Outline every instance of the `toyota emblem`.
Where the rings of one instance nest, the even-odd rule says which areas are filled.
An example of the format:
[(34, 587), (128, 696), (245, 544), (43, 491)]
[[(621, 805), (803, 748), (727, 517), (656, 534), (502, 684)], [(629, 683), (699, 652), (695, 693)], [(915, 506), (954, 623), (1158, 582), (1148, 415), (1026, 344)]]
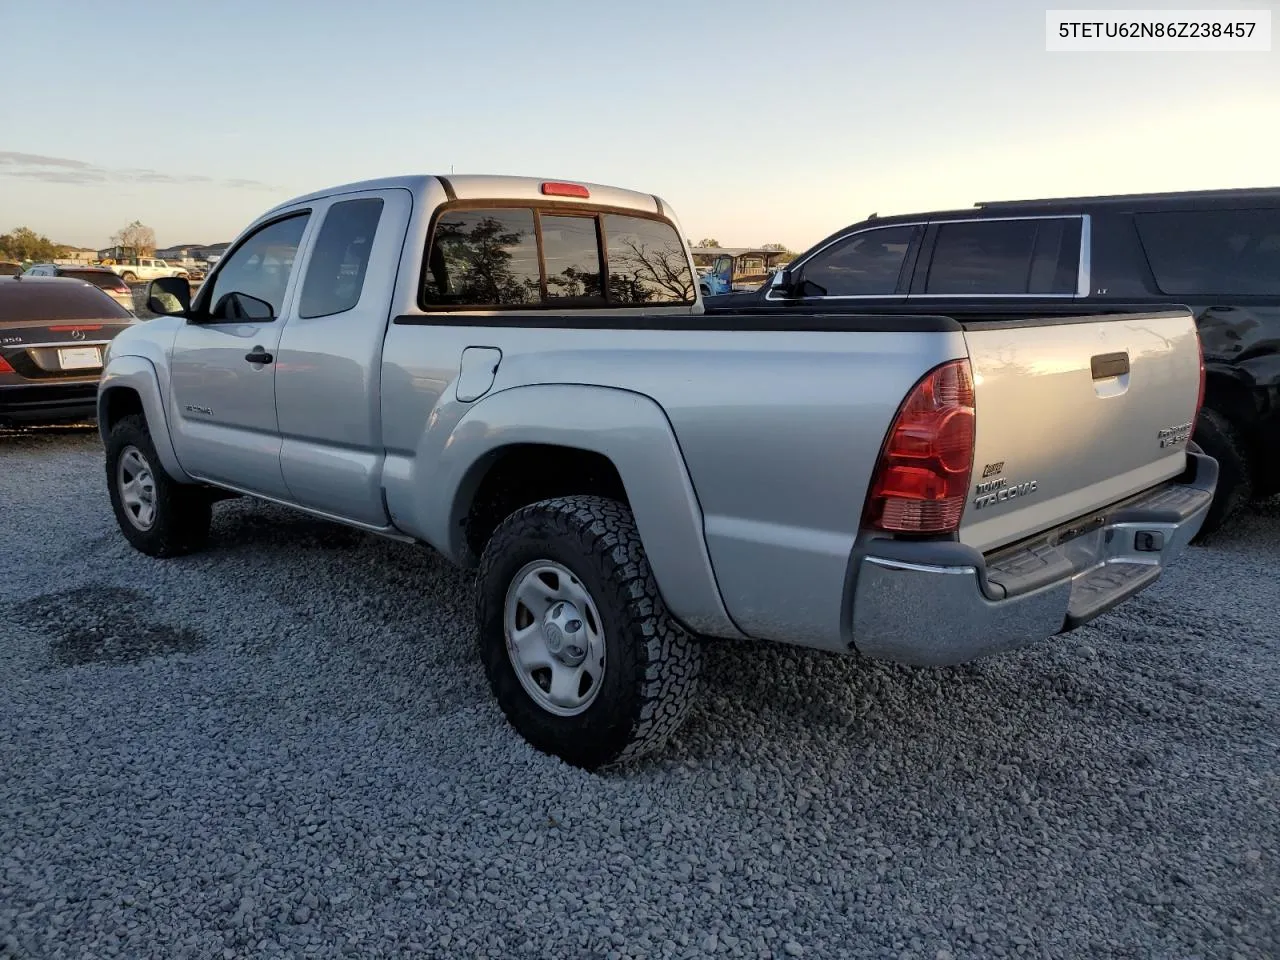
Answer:
[(70, 336), (73, 340), (84, 340), (86, 335), (84, 331), (78, 328), (71, 330)]

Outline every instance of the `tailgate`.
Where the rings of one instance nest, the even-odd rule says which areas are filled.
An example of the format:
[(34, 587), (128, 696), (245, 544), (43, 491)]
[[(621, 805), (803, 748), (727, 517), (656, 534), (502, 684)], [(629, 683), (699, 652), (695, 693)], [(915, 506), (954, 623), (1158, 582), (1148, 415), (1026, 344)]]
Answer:
[(965, 336), (974, 375), (976, 432), (972, 480), (960, 530), (960, 541), (986, 552), (1128, 497), (1181, 473), (1200, 387), (1199, 348), (1192, 314), (1179, 310), (1038, 321), (1034, 319), (967, 323)]

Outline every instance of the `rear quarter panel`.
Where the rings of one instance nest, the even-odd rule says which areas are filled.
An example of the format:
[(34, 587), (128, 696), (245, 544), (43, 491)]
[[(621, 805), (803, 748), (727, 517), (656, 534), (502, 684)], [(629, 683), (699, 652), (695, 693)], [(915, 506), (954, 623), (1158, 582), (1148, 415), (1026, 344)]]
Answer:
[[(653, 399), (665, 412), (703, 515), (703, 533), (723, 602), (737, 628), (748, 635), (842, 650), (841, 609), (851, 551), (858, 534), (864, 496), (886, 431), (903, 397), (924, 372), (937, 364), (965, 355), (961, 333), (656, 330), (491, 327), (475, 316), (469, 326), (391, 325), (384, 353), (383, 392), (384, 436), (388, 451), (388, 499), (393, 512), (408, 502), (396, 492), (413, 490), (416, 472), (430, 466), (412, 463), (425, 435), (456, 422), (458, 359), (467, 346), (497, 347), (503, 354), (490, 394), (532, 384), (573, 384), (629, 391)], [(622, 429), (608, 442), (625, 445), (629, 438)], [(665, 531), (640, 529), (646, 542)], [(511, 442), (521, 442), (518, 429), (510, 431)]]

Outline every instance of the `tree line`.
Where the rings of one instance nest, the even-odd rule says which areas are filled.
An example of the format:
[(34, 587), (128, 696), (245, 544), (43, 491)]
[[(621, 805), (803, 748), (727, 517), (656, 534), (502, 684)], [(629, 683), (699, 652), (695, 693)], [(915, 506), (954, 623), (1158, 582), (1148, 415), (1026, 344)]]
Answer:
[[(717, 238), (704, 238), (695, 244), (691, 240), (687, 240), (688, 244), (692, 249), (696, 253), (699, 248), (719, 248), (721, 245)], [(779, 252), (785, 255), (789, 258), (794, 258), (797, 254), (785, 245), (781, 243), (764, 243), (760, 249)]]
[[(26, 226), (20, 226), (0, 235), (0, 259), (23, 262), (28, 261), (47, 261), (66, 256), (71, 247), (58, 243)], [(154, 255), (156, 243), (153, 229), (136, 220), (112, 234), (109, 242), (111, 246), (129, 249), (134, 256), (147, 257)]]

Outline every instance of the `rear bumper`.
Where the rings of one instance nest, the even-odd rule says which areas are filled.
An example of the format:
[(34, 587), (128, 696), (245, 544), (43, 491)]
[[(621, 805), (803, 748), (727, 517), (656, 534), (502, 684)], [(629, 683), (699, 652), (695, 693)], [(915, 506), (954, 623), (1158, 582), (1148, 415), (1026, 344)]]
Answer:
[(1182, 477), (1032, 539), (987, 555), (955, 542), (872, 541), (860, 548), (854, 559), (848, 618), (853, 646), (864, 656), (923, 666), (952, 665), (1021, 647), (1081, 626), (1154, 583), (1165, 566), (1182, 554), (1203, 523), (1217, 482), (1218, 462), (1194, 449), (1188, 452), (1188, 467)]
[(19, 385), (0, 385), (0, 422), (21, 423), (43, 423), (69, 420), (92, 419), (96, 414), (96, 403), (98, 380), (96, 376), (92, 379), (46, 383), (23, 383)]

